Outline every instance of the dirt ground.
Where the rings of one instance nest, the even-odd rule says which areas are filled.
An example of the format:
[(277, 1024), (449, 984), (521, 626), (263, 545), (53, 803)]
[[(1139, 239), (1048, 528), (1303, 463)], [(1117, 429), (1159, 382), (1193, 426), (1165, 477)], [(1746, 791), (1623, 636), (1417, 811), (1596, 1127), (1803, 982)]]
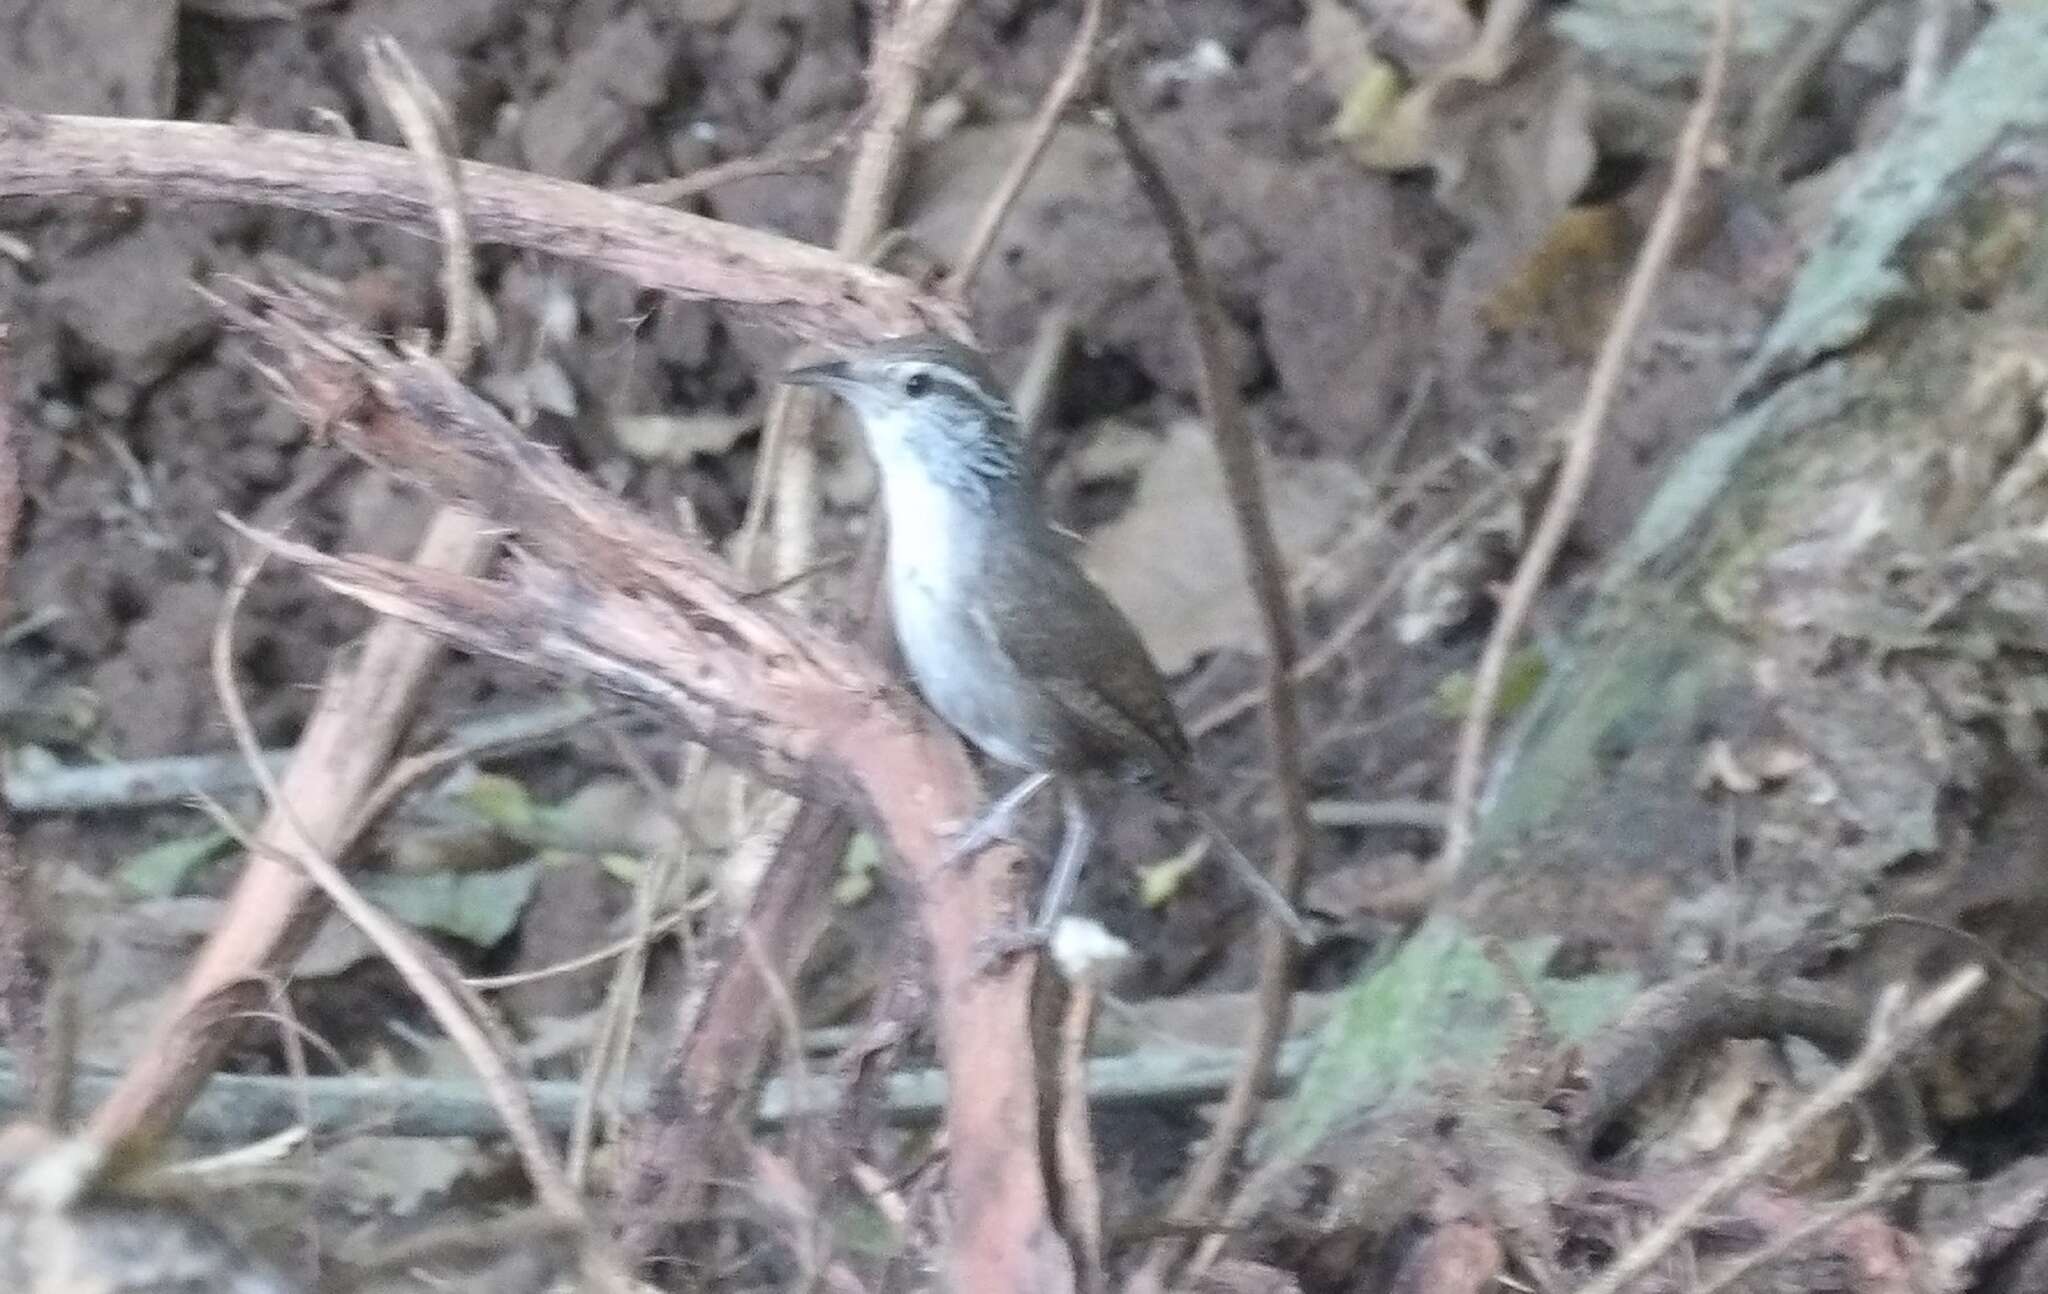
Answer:
[[(1490, 160), (1493, 142), (1541, 153), (1555, 94), (1529, 89), (1535, 115), (1424, 141), (1420, 165), (1375, 168), (1332, 129), (1344, 112), (1341, 5), (1178, 0), (1130, 5), (1126, 63), (1160, 157), (1191, 205), (1226, 307), (1225, 347), (1255, 435), (1270, 457), (1311, 646), (1323, 644), (1392, 573), (1387, 612), (1337, 645), (1306, 689), (1311, 795), (1319, 803), (1441, 804), (1465, 679), (1541, 496), (1555, 430), (1580, 399), (1593, 350), (1668, 170), (1668, 137), (1632, 151), (1604, 137), (1556, 203), (1537, 195), (1548, 172)], [(429, 499), (322, 444), (273, 398), (197, 287), (287, 261), (329, 280), (362, 320), (397, 337), (439, 324), (434, 241), (263, 207), (0, 199), (0, 292), (28, 499), (0, 660), (0, 718), (18, 775), (228, 749), (206, 656), (238, 549), (220, 514), (252, 519), (322, 548), (407, 556), (432, 512)], [(733, 159), (789, 154), (788, 167), (714, 186), (691, 202), (715, 218), (830, 243), (874, 19), (851, 0), (202, 0), (0, 0), (0, 103), (53, 112), (176, 118), (399, 139), (366, 85), (361, 45), (391, 35), (449, 104), (462, 155), (614, 189), (653, 183)], [(1256, 710), (1202, 723), (1261, 677), (1244, 596), (1203, 559), (1192, 356), (1184, 306), (1155, 225), (1106, 132), (1079, 118), (1059, 134), (969, 294), (973, 325), (1004, 380), (1015, 380), (1053, 317), (1071, 340), (1034, 447), (1053, 515), (1084, 537), (1092, 571), (1129, 606), (1170, 672), (1222, 813), (1256, 855), (1275, 829)], [(763, 410), (791, 342), (768, 329), (535, 254), (484, 247), (479, 262), (489, 321), (476, 384), (578, 467), (659, 519), (685, 511), (724, 544), (748, 516)], [(489, 760), (449, 795), (408, 806), (375, 840), (373, 864), (399, 877), (529, 864), (511, 912), (426, 923), (469, 968), (495, 974), (551, 965), (607, 941), (629, 900), (633, 858), (672, 830), (603, 733), (584, 727), (543, 748)], [(1564, 633), (1668, 465), (1701, 433), (1797, 267), (1810, 205), (1770, 201), (1719, 175), (1621, 390), (1605, 452), (1533, 632), (1540, 645)], [(217, 909), (232, 875), (191, 808), (157, 803), (17, 816), (22, 850), (97, 943), (82, 1054), (112, 1064)], [(950, 262), (1073, 36), (1079, 5), (1048, 0), (975, 0), (946, 42), (918, 128), (891, 264), (909, 273)], [(1136, 795), (1119, 801), (1079, 902), (1136, 948), (1118, 994), (1135, 1002), (1252, 987), (1254, 907), (1217, 867), (1175, 871), (1187, 825)], [(286, 570), (257, 582), (239, 616), (235, 669), (265, 744), (290, 746), (329, 667), (369, 623), (360, 609)], [(1311, 954), (1301, 988), (1337, 989), (1405, 929), (1372, 898), (1413, 875), (1438, 842), (1427, 812), (1323, 830), (1312, 853), (1309, 905), (1342, 931)], [(295, 988), (304, 1023), (349, 1064), (418, 1072), (447, 1060), (386, 968), (343, 946)], [(845, 867), (842, 915), (796, 992), (806, 1028), (852, 1021), (888, 975), (892, 910), (868, 851)], [(1780, 185), (1822, 176), (1886, 110), (1894, 82), (1846, 58), (1787, 133)], [(562, 685), (495, 661), (457, 657), (434, 675), (414, 746), (467, 722), (558, 701)], [(520, 987), (501, 999), (544, 1076), (564, 1074), (608, 983), (601, 969)], [(1180, 1164), (1193, 1116), (1127, 1112), (1097, 1130), (1129, 1191), (1154, 1190)], [(825, 444), (823, 553), (852, 553), (871, 524), (872, 472), (844, 427)], [(1506, 191), (1448, 196), (1430, 169), (1449, 149)], [(681, 767), (679, 742), (642, 715), (625, 720), (665, 778)], [(234, 1067), (275, 1073), (286, 1061), (274, 1038), (251, 1038)], [(1605, 947), (1603, 966), (1669, 967), (1671, 949)], [(681, 958), (661, 955), (653, 968), (657, 1004), (684, 992)], [(137, 892), (137, 869), (183, 847), (173, 880)], [(708, 841), (731, 831), (716, 793), (691, 810)], [(478, 789), (515, 798), (532, 830), (511, 830)], [(815, 606), (844, 601), (843, 570), (810, 581)], [(1734, 99), (1755, 91), (1768, 68), (1739, 61)]]

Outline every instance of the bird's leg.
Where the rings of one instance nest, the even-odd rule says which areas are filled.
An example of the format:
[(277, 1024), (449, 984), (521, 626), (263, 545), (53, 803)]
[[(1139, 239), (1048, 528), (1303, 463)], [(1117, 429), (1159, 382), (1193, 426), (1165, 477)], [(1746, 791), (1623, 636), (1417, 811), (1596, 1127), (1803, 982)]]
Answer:
[(1075, 890), (1081, 869), (1092, 849), (1095, 832), (1083, 798), (1071, 785), (1062, 783), (1060, 791), (1063, 819), (1062, 841), (1033, 923), (1027, 927), (1014, 927), (991, 932), (981, 940), (984, 963), (991, 966), (1018, 952), (1047, 945)]
[(1084, 802), (1079, 792), (1070, 785), (1061, 785), (1060, 796), (1063, 818), (1063, 837), (1032, 930), (1041, 944), (1050, 938), (1052, 930), (1071, 900), (1083, 865), (1092, 848), (1095, 832)]
[(942, 860), (943, 865), (952, 866), (964, 862), (992, 842), (1006, 836), (1018, 813), (1052, 779), (1053, 773), (1042, 771), (1029, 775), (996, 800), (975, 819), (953, 832)]

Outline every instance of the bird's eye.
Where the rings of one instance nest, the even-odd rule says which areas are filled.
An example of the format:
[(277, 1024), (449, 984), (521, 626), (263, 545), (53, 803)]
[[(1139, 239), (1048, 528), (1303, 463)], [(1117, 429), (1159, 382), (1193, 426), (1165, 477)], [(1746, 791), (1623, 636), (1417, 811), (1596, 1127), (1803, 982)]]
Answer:
[(931, 388), (932, 383), (929, 375), (923, 372), (914, 372), (904, 380), (903, 389), (908, 396), (915, 398), (925, 395)]

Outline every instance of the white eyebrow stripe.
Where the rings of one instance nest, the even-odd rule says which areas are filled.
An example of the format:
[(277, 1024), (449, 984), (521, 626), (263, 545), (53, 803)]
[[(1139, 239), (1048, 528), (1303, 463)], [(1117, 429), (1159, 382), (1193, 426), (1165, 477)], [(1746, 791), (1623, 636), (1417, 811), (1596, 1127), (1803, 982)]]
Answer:
[(949, 366), (920, 362), (914, 371), (921, 373), (935, 381), (955, 388), (966, 393), (977, 402), (998, 412), (1013, 421), (1017, 419), (1010, 402), (1003, 392), (987, 388), (973, 375)]

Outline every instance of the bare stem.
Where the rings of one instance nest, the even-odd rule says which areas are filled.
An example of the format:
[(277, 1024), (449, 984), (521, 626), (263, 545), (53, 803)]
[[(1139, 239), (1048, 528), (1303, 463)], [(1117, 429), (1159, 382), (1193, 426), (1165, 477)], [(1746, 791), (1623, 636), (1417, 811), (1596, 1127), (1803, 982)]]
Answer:
[[(1115, 133), (1142, 192), (1165, 231), (1169, 252), (1188, 306), (1200, 378), (1200, 401), (1221, 466), (1260, 619), (1265, 648), (1267, 702), (1265, 712), (1281, 821), (1271, 869), (1273, 884), (1290, 905), (1298, 900), (1312, 828), (1306, 794), (1302, 729), (1294, 682), (1298, 646), (1284, 565), (1271, 525), (1257, 448), (1247, 431), (1222, 344), (1222, 310), (1213, 283), (1205, 270), (1191, 222), (1111, 77), (1105, 88)], [(1271, 916), (1260, 926), (1259, 1007), (1245, 1059), (1210, 1136), (1182, 1184), (1171, 1213), (1184, 1219), (1210, 1213), (1270, 1084), (1279, 1046), (1287, 1028), (1297, 947), (1285, 924)], [(1157, 1279), (1178, 1259), (1180, 1243), (1163, 1241), (1147, 1256), (1146, 1273)]]
[(945, 290), (954, 297), (964, 297), (983, 264), (1005, 220), (1035, 170), (1067, 110), (1087, 88), (1093, 76), (1103, 42), (1103, 32), (1113, 18), (1111, 0), (1084, 0), (1080, 23), (1061, 68), (1038, 107), (1022, 145), (985, 204), (946, 281)]
[(1563, 460), (1551, 496), (1513, 576), (1475, 674), (1472, 698), (1461, 726), (1453, 770), (1446, 837), (1433, 869), (1438, 885), (1448, 885), (1469, 855), (1486, 744), (1512, 651), (1582, 501), (1626, 363), (1673, 252), (1686, 208), (1700, 175), (1706, 144), (1724, 86), (1734, 24), (1735, 0), (1717, 0), (1714, 35), (1696, 99), (1681, 133), (1671, 178), (1594, 365), (1582, 406), (1565, 430)]
[(439, 95), (394, 39), (381, 34), (366, 41), (364, 48), (370, 79), (381, 94), (409, 147), (419, 156), (443, 241), (442, 271), (445, 324), (440, 358), (459, 373), (468, 369), (476, 349), (474, 249), (465, 212), (460, 171), (455, 162), (455, 134), (451, 116)]

